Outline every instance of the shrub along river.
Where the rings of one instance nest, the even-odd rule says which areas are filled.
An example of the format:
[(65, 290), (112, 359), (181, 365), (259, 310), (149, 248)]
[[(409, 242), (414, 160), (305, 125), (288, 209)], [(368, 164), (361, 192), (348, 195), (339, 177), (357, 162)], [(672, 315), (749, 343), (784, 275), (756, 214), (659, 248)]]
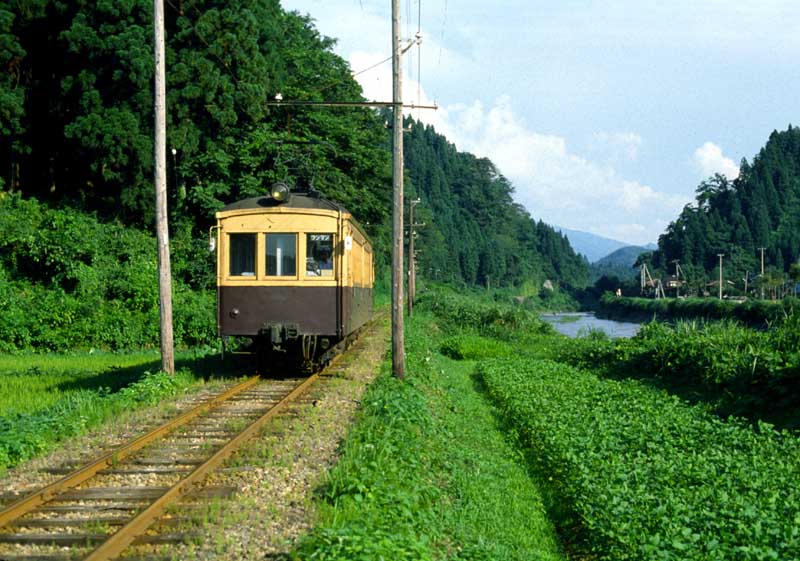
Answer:
[(541, 314), (541, 319), (551, 324), (560, 333), (573, 338), (587, 335), (592, 330), (602, 331), (612, 338), (629, 338), (634, 336), (642, 325), (638, 323), (624, 322), (598, 318), (591, 312), (572, 312), (570, 313), (553, 313)]

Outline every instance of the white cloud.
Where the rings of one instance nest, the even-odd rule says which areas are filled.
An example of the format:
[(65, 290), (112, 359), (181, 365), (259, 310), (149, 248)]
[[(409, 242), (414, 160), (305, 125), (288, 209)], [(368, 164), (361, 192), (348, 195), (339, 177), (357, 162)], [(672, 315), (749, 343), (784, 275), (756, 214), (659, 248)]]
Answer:
[(701, 175), (703, 179), (718, 173), (725, 175), (728, 179), (732, 180), (738, 177), (739, 173), (739, 167), (730, 159), (723, 155), (721, 147), (709, 141), (696, 149), (693, 155), (692, 162), (695, 168)]
[(591, 150), (605, 157), (611, 162), (630, 161), (636, 161), (642, 144), (642, 138), (639, 134), (632, 132), (596, 132), (592, 137)]
[[(668, 222), (678, 214), (689, 199), (660, 192), (648, 185), (621, 177), (611, 166), (599, 164), (570, 152), (565, 138), (533, 132), (513, 114), (510, 97), (503, 96), (488, 110), (478, 101), (469, 106), (460, 105), (446, 107), (441, 115), (445, 128), (442, 132), (461, 149), (490, 158), (504, 175), (511, 180), (516, 190), (515, 198), (528, 209), (535, 218), (541, 218), (549, 223), (590, 232), (634, 243), (645, 243), (655, 241)], [(628, 138), (635, 144), (634, 135)]]
[[(621, 177), (614, 168), (612, 159), (635, 160), (642, 138), (634, 132), (598, 133), (594, 139), (605, 148), (606, 158), (601, 158), (602, 164), (570, 152), (565, 138), (533, 131), (513, 113), (511, 97), (502, 96), (489, 108), (477, 99), (470, 104), (458, 103), (440, 107), (437, 111), (408, 109), (404, 112), (431, 125), (461, 150), (491, 159), (515, 187), (515, 199), (526, 207), (534, 218), (553, 224), (640, 244), (655, 241), (669, 221), (675, 217), (689, 200), (657, 191), (650, 186)], [(367, 99), (384, 101), (391, 100), (391, 65), (385, 64), (357, 76)], [(406, 103), (433, 104), (424, 89), (404, 71), (403, 96)], [(353, 69), (366, 68), (384, 59), (384, 54), (357, 51), (351, 54), (350, 63)]]
[[(469, 96), (476, 95), (471, 88), (462, 90), (460, 95), (449, 95), (451, 102), (441, 106), (438, 111), (406, 109), (405, 113), (433, 126), (461, 150), (490, 158), (515, 187), (515, 199), (527, 208), (533, 217), (549, 223), (635, 243), (654, 242), (669, 221), (673, 220), (690, 198), (663, 193), (649, 185), (621, 176), (616, 167), (637, 161), (643, 141), (639, 134), (631, 131), (599, 132), (592, 136), (587, 152), (579, 155), (569, 148), (565, 137), (537, 132), (523, 121), (512, 108), (512, 99), (502, 95), (492, 103)], [(324, 33), (343, 38), (359, 38), (355, 42), (340, 43), (338, 50), (350, 63), (352, 70), (357, 72), (384, 60), (389, 54), (387, 21), (382, 14), (370, 13), (366, 5), (358, 15), (358, 4), (345, 7), (351, 18), (342, 14), (326, 22), (331, 25)], [(424, 33), (423, 44), (427, 56), (423, 58), (422, 84), (431, 86), (448, 79), (481, 79), (471, 74), (474, 63), (466, 53), (450, 50), (438, 43), (439, 37)], [(391, 61), (356, 76), (363, 89), (365, 98), (380, 101), (391, 101)], [(416, 61), (405, 58), (403, 97), (406, 103), (433, 105), (436, 101), (416, 80)], [(413, 56), (416, 49), (412, 48), (408, 53)]]

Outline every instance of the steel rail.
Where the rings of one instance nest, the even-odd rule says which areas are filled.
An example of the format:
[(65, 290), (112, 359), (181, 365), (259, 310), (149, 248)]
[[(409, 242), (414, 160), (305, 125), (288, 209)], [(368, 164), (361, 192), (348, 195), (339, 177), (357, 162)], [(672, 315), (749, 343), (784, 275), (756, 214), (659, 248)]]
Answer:
[(55, 482), (44, 487), (12, 503), (0, 511), (0, 527), (6, 526), (20, 517), (28, 513), (44, 503), (54, 499), (57, 495), (68, 489), (75, 487), (95, 475), (100, 471), (114, 464), (175, 429), (185, 424), (191, 419), (249, 388), (255, 385), (259, 380), (259, 376), (254, 376), (245, 381), (206, 401), (166, 423), (152, 430), (146, 434), (78, 469)]
[(274, 405), (263, 415), (238, 434), (206, 461), (195, 469), (192, 473), (169, 489), (163, 495), (133, 518), (86, 557), (83, 561), (106, 561), (117, 556), (151, 525), (155, 519), (162, 515), (170, 504), (191, 490), (193, 486), (200, 484), (205, 477), (236, 451), (243, 442), (253, 436), (260, 428), (302, 394), (319, 378), (319, 374), (313, 374)]

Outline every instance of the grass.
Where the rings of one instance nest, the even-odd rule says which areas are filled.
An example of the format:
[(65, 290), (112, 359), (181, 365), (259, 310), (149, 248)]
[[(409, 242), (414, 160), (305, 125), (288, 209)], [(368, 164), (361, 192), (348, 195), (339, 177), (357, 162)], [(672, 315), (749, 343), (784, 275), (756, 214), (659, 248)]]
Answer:
[(160, 368), (159, 355), (153, 351), (127, 354), (108, 353), (65, 355), (0, 355), (0, 416), (4, 417), (16, 414), (27, 414), (46, 409), (62, 399), (85, 390), (107, 388), (111, 391), (116, 391), (141, 377), (145, 370), (154, 371)]
[(0, 356), (0, 472), (48, 451), (67, 438), (78, 435), (126, 412), (158, 403), (166, 398), (199, 385), (211, 377), (233, 376), (242, 367), (233, 361), (221, 362), (218, 356), (184, 350), (176, 355), (176, 373), (173, 377), (157, 371), (160, 366), (159, 356), (154, 351), (127, 354), (87, 353), (64, 355), (24, 355)]
[(318, 523), (314, 531), (298, 544), (292, 555), (294, 559), (343, 560), (482, 560), (562, 559), (552, 527), (548, 521), (539, 492), (528, 476), (519, 452), (509, 442), (497, 422), (494, 411), (481, 394), (472, 375), (474, 363), (453, 361), (439, 352), (443, 337), (434, 316), (418, 311), (407, 324), (406, 382), (401, 382), (391, 377), (385, 362), (382, 373), (364, 396), (359, 420), (344, 445), (342, 456), (321, 492)]

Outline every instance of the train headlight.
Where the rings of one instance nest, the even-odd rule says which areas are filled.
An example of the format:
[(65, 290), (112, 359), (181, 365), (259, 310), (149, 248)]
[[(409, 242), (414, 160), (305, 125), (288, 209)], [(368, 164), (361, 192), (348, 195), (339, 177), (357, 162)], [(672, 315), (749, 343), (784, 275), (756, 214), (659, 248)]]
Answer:
[(287, 184), (281, 182), (273, 184), (270, 190), (270, 194), (272, 198), (279, 202), (284, 202), (288, 199), (290, 190)]

